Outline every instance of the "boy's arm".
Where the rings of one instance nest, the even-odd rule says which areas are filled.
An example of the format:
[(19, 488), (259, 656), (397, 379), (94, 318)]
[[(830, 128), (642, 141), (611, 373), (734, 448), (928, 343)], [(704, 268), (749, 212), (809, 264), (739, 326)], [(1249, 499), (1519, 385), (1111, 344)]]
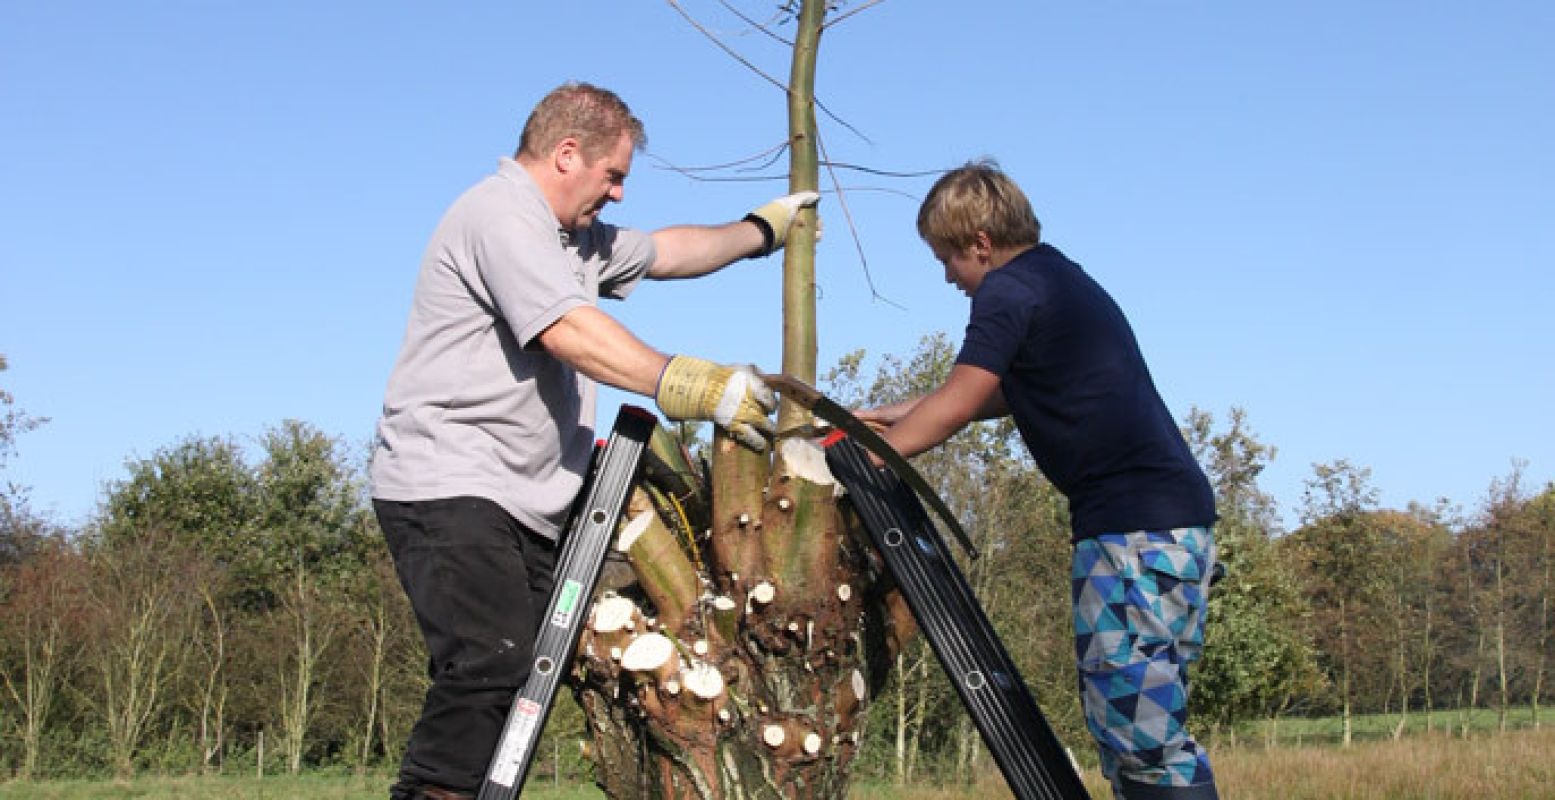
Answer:
[[(869, 423), (878, 430), (883, 430), (894, 425), (910, 412), (925, 396), (919, 396), (888, 405), (865, 409), (855, 409), (853, 413), (861, 420)], [(971, 420), (986, 420), (1007, 416), (1010, 412), (1001, 391), (996, 389)]]
[[(939, 445), (973, 420), (989, 418), (1007, 413), (1007, 408), (999, 388), (999, 377), (983, 368), (964, 364), (956, 364), (946, 382), (934, 391), (916, 400), (875, 410), (887, 414), (874, 414), (873, 421), (894, 423), (881, 435), (902, 455), (911, 457)], [(871, 411), (859, 414), (861, 419), (871, 420)]]
[(882, 431), (897, 423), (922, 400), (924, 396), (919, 396), (888, 405), (867, 409), (855, 409), (853, 412), (857, 418), (867, 423), (878, 431)]

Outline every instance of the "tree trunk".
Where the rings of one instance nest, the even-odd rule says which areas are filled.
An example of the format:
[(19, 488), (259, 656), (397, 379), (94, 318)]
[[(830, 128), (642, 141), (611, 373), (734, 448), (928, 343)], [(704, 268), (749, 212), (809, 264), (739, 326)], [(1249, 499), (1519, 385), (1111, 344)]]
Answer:
[(895, 671), (897, 676), (896, 697), (895, 758), (895, 772), (896, 784), (899, 788), (907, 784), (907, 746), (907, 676), (905, 670), (905, 654), (897, 653), (895, 660)]
[(1352, 744), (1353, 723), (1351, 697), (1351, 673), (1348, 618), (1346, 612), (1346, 602), (1342, 597), (1339, 602), (1341, 654), (1342, 731), (1342, 745), (1347, 748)]
[(1555, 582), (1551, 579), (1555, 571), (1555, 555), (1550, 548), (1555, 537), (1555, 515), (1549, 514), (1549, 510), (1555, 503), (1546, 499), (1543, 514), (1539, 520), (1539, 562), (1543, 563), (1543, 584), (1539, 585), (1539, 612), (1538, 663), (1533, 674), (1533, 727), (1536, 731), (1543, 723), (1539, 717), (1539, 704), (1544, 696), (1544, 677), (1549, 669), (1550, 633), (1550, 591), (1555, 591)]
[(226, 628), (221, 609), (210, 587), (201, 587), (200, 597), (210, 615), (209, 630), (209, 641), (205, 643), (207, 666), (202, 687), (199, 729), (202, 771), (209, 773), (218, 764), (224, 745), (225, 705), (228, 691), (225, 675), (226, 649)]
[(336, 621), (330, 617), (330, 605), (319, 596), (321, 590), (316, 580), (311, 578), (299, 558), (292, 585), (283, 601), (281, 611), (292, 645), (290, 669), (282, 672), (280, 719), (284, 735), (283, 742), (288, 771), (292, 774), (300, 773), (308, 735), (317, 710), (318, 700), (315, 690), (325, 654), (332, 645), (337, 629)]
[(14, 677), (5, 665), (0, 665), (0, 675), (18, 711), (23, 753), (16, 777), (23, 781), (31, 780), (38, 768), (46, 720), (60, 685), (59, 670), (64, 639), (63, 626), (56, 616), (30, 613), (23, 614), (18, 626), (22, 640), (23, 662), (20, 677)]
[[(1478, 707), (1479, 690), (1483, 676), (1483, 665), (1486, 634), (1482, 627), (1477, 634), (1474, 655), (1474, 668), (1472, 672), (1470, 688), (1470, 697), (1466, 713), (1470, 712)], [(1461, 733), (1463, 738), (1467, 739), (1470, 731), (1466, 715), (1461, 721)]]
[[(661, 490), (636, 493), (616, 549), (624, 552), (638, 580), (595, 602), (580, 650), (578, 695), (594, 739), (592, 754), (602, 786), (614, 797), (838, 797), (846, 792), (848, 766), (856, 753), (862, 709), (888, 671), (867, 658), (890, 659), (894, 640), (861, 554), (843, 534), (844, 524), (814, 445), (798, 440), (784, 443), (763, 489), (714, 491), (708, 520), (681, 513), (699, 505), (695, 496), (676, 499)], [(767, 461), (718, 433), (714, 440), (713, 481), (766, 472)], [(690, 460), (680, 459), (671, 471), (686, 475)]]
[[(817, 446), (804, 437), (809, 412), (785, 400), (777, 420), (780, 433), (771, 454), (756, 454), (715, 430), (710, 476), (702, 476), (666, 431), (656, 437), (643, 492), (634, 498), (618, 549), (625, 554), (637, 579), (596, 601), (580, 649), (575, 686), (594, 740), (591, 752), (599, 783), (612, 797), (843, 797), (858, 746), (864, 707), (889, 674), (893, 657), (914, 627), (891, 612), (890, 589), (873, 579), (866, 554), (851, 533), (859, 523), (836, 504), (836, 488)], [(788, 96), (790, 191), (813, 190), (819, 185), (813, 86), (817, 51), (826, 9), (824, 0), (804, 0), (799, 6)], [(784, 372), (813, 383), (816, 370), (815, 285), (816, 212), (807, 209), (797, 217), (784, 250)]]
[(1531, 699), (1532, 727), (1537, 730), (1541, 727), (1541, 701), (1547, 670), (1550, 635), (1551, 603), (1550, 598), (1552, 566), (1552, 555), (1550, 549), (1550, 533), (1547, 528), (1543, 534), (1543, 554), (1542, 589), (1539, 594), (1538, 631), (1536, 639), (1536, 661)]
[(105, 549), (95, 557), (95, 571), (87, 590), (96, 629), (91, 632), (89, 668), (96, 673), (96, 696), (90, 699), (107, 732), (107, 757), (117, 778), (133, 777), (136, 757), (157, 716), (165, 710), (167, 691), (181, 671), (189, 649), (194, 607), (183, 587), (177, 554), (161, 550), (165, 543), (150, 536), (117, 549)]
[(974, 777), (974, 764), (980, 739), (969, 717), (961, 714), (957, 720), (956, 733), (955, 775), (958, 782), (965, 784), (971, 783)]
[(1400, 739), (1407, 726), (1410, 707), (1410, 695), (1411, 689), (1408, 678), (1409, 672), (1408, 646), (1409, 636), (1407, 617), (1404, 611), (1408, 606), (1407, 601), (1401, 597), (1398, 603), (1399, 613), (1395, 616), (1397, 649), (1396, 654), (1397, 685), (1400, 693), (1400, 707), (1399, 718), (1393, 730), (1392, 737), (1395, 741)]
[(1433, 628), (1433, 622), (1434, 601), (1428, 594), (1426, 603), (1423, 636), (1423, 672), (1422, 679), (1423, 699), (1425, 718), (1425, 729), (1429, 734), (1433, 729), (1434, 703), (1432, 692), (1432, 663), (1434, 659)]
[(918, 758), (924, 714), (928, 704), (926, 695), (931, 684), (925, 680), (917, 680), (918, 676), (928, 670), (922, 646), (913, 648), (917, 653), (910, 659), (906, 648), (898, 651), (895, 656), (896, 696), (895, 743), (895, 780), (897, 786), (906, 786), (914, 781), (916, 764)]
[(383, 692), (385, 668), (391, 622), (387, 606), (380, 602), (373, 605), (365, 621), (370, 639), (369, 661), (365, 685), (363, 689), (366, 702), (365, 717), (362, 724), (362, 740), (358, 754), (358, 772), (365, 772), (370, 762), (379, 720), (379, 707)]
[(70, 688), (68, 678), (72, 663), (80, 656), (80, 615), (71, 611), (80, 601), (81, 587), (90, 583), (80, 574), (80, 564), (63, 548), (51, 548), (34, 557), (29, 563), (0, 571), (0, 585), (4, 586), (0, 617), (6, 621), (0, 628), (0, 644), (12, 658), (0, 658), (0, 679), (16, 710), (6, 715), (0, 702), (0, 718), (17, 728), (21, 753), (15, 776), (24, 782), (36, 777), (51, 717), (58, 698)]
[(908, 749), (907, 775), (909, 783), (916, 782), (918, 775), (917, 767), (920, 763), (923, 750), (922, 746), (926, 712), (929, 707), (933, 684), (927, 679), (928, 659), (927, 647), (921, 644), (917, 648), (917, 658), (916, 665), (908, 671), (909, 678), (922, 675), (916, 682), (916, 700), (912, 711), (911, 736)]
[(1506, 602), (1504, 585), (1505, 551), (1503, 534), (1498, 534), (1498, 551), (1495, 569), (1496, 593), (1497, 602), (1495, 630), (1499, 696), (1498, 719), (1498, 729), (1502, 732), (1506, 732), (1509, 703), (1509, 684), (1505, 630)]

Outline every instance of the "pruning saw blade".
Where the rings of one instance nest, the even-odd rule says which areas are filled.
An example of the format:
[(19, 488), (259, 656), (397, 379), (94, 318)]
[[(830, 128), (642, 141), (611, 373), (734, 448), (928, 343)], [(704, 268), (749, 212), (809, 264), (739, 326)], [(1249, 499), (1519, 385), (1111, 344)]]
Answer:
[(950, 529), (970, 557), (977, 558), (979, 553), (954, 514), (935, 491), (916, 469), (870, 426), (837, 403), (800, 379), (784, 374), (761, 374), (760, 378), (771, 388), (852, 437), (861, 445), (879, 458), (932, 508)]

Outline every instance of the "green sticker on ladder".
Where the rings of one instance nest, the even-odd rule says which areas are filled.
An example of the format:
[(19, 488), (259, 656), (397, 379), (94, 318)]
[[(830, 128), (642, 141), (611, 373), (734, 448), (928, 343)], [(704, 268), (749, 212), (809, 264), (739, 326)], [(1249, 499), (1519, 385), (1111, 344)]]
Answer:
[(581, 594), (581, 583), (573, 580), (566, 580), (561, 588), (558, 596), (555, 610), (551, 619), (551, 624), (555, 626), (565, 628), (569, 626)]

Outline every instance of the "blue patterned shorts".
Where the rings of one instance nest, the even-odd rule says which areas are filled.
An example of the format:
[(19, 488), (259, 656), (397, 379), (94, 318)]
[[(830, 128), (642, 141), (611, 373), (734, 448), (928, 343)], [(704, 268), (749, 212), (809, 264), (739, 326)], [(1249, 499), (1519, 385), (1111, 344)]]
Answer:
[(1211, 528), (1197, 527), (1171, 530), (1105, 534), (1076, 543), (1072, 563), (1072, 595), (1076, 653), (1082, 702), (1089, 730), (1099, 745), (1103, 771), (1116, 787), (1121, 779), (1161, 786), (1185, 786), (1213, 782), (1208, 756), (1185, 729), (1189, 665), (1201, 656), (1209, 579), (1216, 552)]

